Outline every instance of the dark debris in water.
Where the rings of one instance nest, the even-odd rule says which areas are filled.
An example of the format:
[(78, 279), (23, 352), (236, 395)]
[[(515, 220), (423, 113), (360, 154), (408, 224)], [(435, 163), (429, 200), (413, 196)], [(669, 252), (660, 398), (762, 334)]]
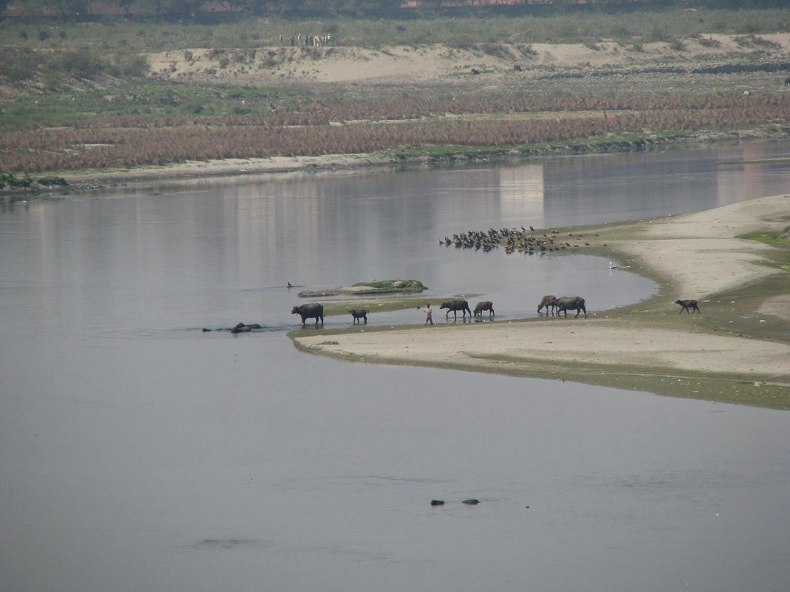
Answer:
[[(476, 505), (481, 502), (477, 499), (466, 499), (461, 503), (468, 505)], [(435, 500), (431, 500), (431, 506), (443, 506), (446, 502), (443, 500), (433, 499)]]
[(259, 542), (255, 540), (245, 539), (205, 539), (198, 542), (196, 546), (201, 547), (205, 547), (227, 549), (231, 549), (246, 546), (255, 546), (259, 545)]

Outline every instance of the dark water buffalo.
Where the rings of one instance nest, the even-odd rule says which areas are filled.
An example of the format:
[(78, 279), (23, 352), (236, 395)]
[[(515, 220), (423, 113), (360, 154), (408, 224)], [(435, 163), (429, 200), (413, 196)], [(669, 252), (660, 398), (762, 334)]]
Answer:
[(567, 310), (577, 310), (576, 319), (582, 311), (584, 313), (586, 319), (587, 315), (584, 298), (577, 296), (573, 297), (566, 297), (556, 298), (552, 300), (551, 304), (553, 304), (556, 310), (557, 315), (558, 317), (560, 312), (565, 312), (565, 318), (567, 318)]
[(537, 312), (540, 313), (545, 306), (547, 313), (553, 314), (553, 310), (555, 306), (552, 301), (557, 297), (553, 295), (548, 295), (543, 297), (537, 309)]
[(482, 319), (482, 311), (489, 311), (489, 316), (495, 316), (495, 312), (493, 307), (493, 303), (490, 301), (480, 301), (476, 306), (474, 310), (474, 317), (479, 315)]
[(786, 86), (790, 85), (790, 77), (789, 77), (785, 79), (784, 85)]
[(457, 311), (462, 310), (463, 314), (463, 318), (465, 318), (466, 312), (469, 312), (471, 318), (472, 314), (470, 309), (466, 300), (455, 300), (453, 301), (445, 302), (441, 304), (440, 309), (447, 309), (446, 318), (449, 318), (449, 312), (454, 312), (454, 318), (458, 319), (457, 318)]
[(321, 325), (324, 321), (323, 306), (319, 303), (312, 303), (293, 307), (291, 314), (300, 314), (302, 321), (302, 326), (305, 327), (305, 320), (308, 318), (315, 318), (317, 327), (320, 318)]
[(364, 323), (367, 324), (367, 315), (369, 311), (365, 309), (353, 309), (348, 311), (352, 315), (354, 324), (358, 323), (360, 319), (364, 319)]
[(691, 313), (691, 309), (692, 311), (701, 313), (698, 307), (698, 304), (696, 300), (678, 300), (674, 302), (681, 306), (680, 315), (684, 310), (688, 313)]

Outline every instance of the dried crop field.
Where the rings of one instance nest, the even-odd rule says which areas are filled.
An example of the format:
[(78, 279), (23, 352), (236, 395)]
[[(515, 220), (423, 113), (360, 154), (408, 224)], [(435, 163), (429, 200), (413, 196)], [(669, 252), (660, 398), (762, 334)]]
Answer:
[[(751, 97), (729, 95), (711, 96), (662, 96), (627, 95), (618, 97), (583, 96), (557, 97), (516, 96), (493, 98), (463, 98), (453, 99), (423, 98), (367, 100), (326, 105), (320, 102), (308, 106), (262, 114), (242, 115), (150, 118), (145, 116), (135, 117), (94, 118), (61, 124), (78, 129), (179, 127), (191, 125), (254, 126), (318, 126), (333, 123), (368, 123), (431, 119), (451, 115), (476, 115), (521, 114), (527, 116), (559, 112), (622, 112), (685, 111), (692, 112), (710, 110), (753, 111), (759, 113), (766, 109), (780, 107), (788, 101), (784, 95), (768, 95)], [(42, 124), (31, 128), (44, 128)]]
[[(614, 145), (623, 134), (647, 139), (666, 134), (772, 125), (782, 129), (790, 116), (790, 95), (766, 96), (725, 96), (694, 99), (679, 97), (650, 97), (541, 99), (515, 98), (492, 101), (397, 100), (326, 107), (317, 104), (305, 109), (263, 115), (165, 119), (122, 118), (81, 121), (55, 127), (40, 126), (6, 133), (0, 137), (0, 159), (8, 172), (27, 173), (125, 167), (220, 159), (367, 153), (397, 149), (403, 151), (444, 147), (448, 156), (462, 151), (459, 147), (475, 147), (486, 153), (516, 150), (528, 152), (543, 144), (586, 141), (592, 138), (609, 138)], [(495, 118), (500, 113), (523, 113), (523, 118)], [(490, 114), (488, 119), (464, 118), (464, 114)], [(410, 120), (406, 123), (390, 123), (394, 119)], [(388, 123), (374, 123), (386, 117)], [(563, 116), (579, 111), (578, 116)]]

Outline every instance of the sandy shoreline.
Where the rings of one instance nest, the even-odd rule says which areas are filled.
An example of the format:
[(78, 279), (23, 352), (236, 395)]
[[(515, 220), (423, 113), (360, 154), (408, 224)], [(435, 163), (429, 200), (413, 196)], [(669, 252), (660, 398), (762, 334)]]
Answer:
[[(665, 282), (653, 312), (627, 318), (563, 319), (534, 319), (526, 321), (413, 328), (361, 333), (355, 332), (327, 335), (293, 336), (296, 346), (303, 350), (354, 361), (448, 367), (475, 371), (517, 373), (543, 376), (559, 373), (565, 378), (589, 381), (573, 373), (580, 369), (612, 373), (622, 372), (656, 376), (683, 373), (726, 380), (790, 382), (790, 340), (757, 338), (736, 333), (725, 334), (702, 324), (710, 318), (676, 314), (675, 298), (697, 298), (705, 312), (704, 300), (788, 271), (766, 265), (771, 246), (759, 242), (734, 238), (745, 233), (785, 229), (790, 223), (790, 195), (779, 195), (685, 215), (595, 229), (603, 242), (622, 257), (636, 261)], [(769, 315), (772, 323), (787, 297), (779, 296), (766, 300), (757, 314)]]
[(784, 229), (789, 224), (786, 218), (790, 213), (790, 196), (785, 195), (754, 200), (701, 212), (659, 219), (623, 227), (618, 232), (639, 238), (636, 240), (610, 240), (610, 244), (631, 258), (640, 260), (666, 279), (679, 297), (700, 299), (756, 280), (780, 271), (760, 265), (764, 254), (773, 247), (758, 242), (741, 240), (734, 237), (763, 230), (776, 231)]
[(175, 182), (194, 179), (218, 177), (233, 177), (320, 171), (346, 170), (391, 165), (396, 160), (369, 154), (333, 154), (331, 155), (259, 158), (212, 160), (204, 162), (191, 161), (164, 166), (150, 166), (125, 169), (106, 169), (95, 171), (64, 172), (61, 176), (72, 185), (123, 183), (128, 182)]
[[(412, 329), (331, 337), (338, 344), (324, 345), (325, 337), (296, 338), (305, 348), (378, 362), (396, 361), (400, 363), (453, 362), (475, 369), (490, 367), (493, 360), (501, 360), (509, 364), (536, 362), (557, 362), (565, 364), (579, 364), (615, 369), (620, 366), (656, 373), (681, 372), (700, 372), (724, 375), (746, 375), (776, 379), (789, 378), (790, 346), (773, 342), (714, 335), (692, 329), (679, 332), (675, 329), (652, 328), (648, 331), (641, 325), (629, 321), (591, 318), (584, 322), (561, 325), (555, 319), (528, 323), (476, 324), (442, 327), (435, 330)], [(535, 348), (534, 343), (545, 344), (546, 348)]]

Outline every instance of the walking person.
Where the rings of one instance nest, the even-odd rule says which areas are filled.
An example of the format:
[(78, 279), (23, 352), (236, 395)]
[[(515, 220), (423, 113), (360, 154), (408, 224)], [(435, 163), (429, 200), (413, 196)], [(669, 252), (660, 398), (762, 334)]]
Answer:
[(430, 325), (434, 325), (433, 321), (432, 320), (432, 311), (430, 303), (428, 303), (425, 308), (424, 311), (426, 314), (426, 320), (424, 326), (427, 326), (430, 322)]

